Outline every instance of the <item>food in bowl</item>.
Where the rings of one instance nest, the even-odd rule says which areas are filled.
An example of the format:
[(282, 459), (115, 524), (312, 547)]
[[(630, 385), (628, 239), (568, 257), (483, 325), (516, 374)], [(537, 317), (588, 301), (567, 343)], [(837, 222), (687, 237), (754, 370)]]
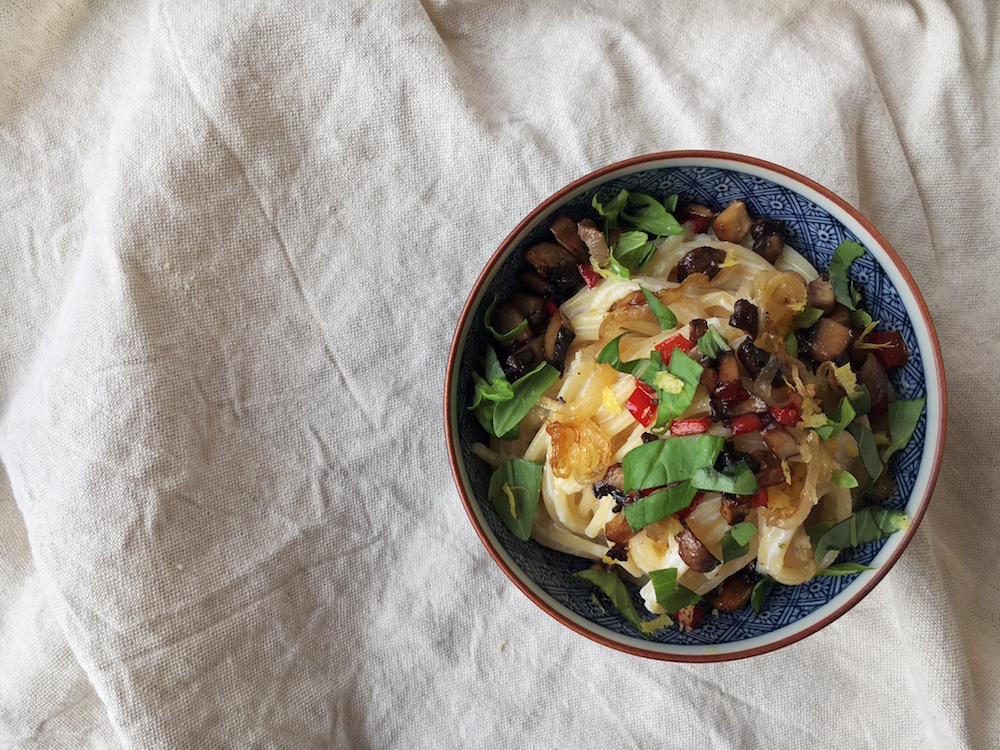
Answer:
[[(761, 610), (771, 584), (801, 585), (818, 576), (852, 575), (866, 566), (837, 562), (841, 551), (884, 538), (909, 524), (905, 513), (878, 504), (894, 490), (888, 462), (909, 440), (925, 407), (924, 398), (896, 399), (888, 373), (908, 362), (907, 346), (900, 332), (882, 330), (866, 311), (848, 270), (865, 249), (853, 241), (841, 242), (823, 275), (785, 241), (783, 222), (749, 214), (745, 202), (735, 199), (718, 213), (702, 204), (622, 189), (593, 193), (589, 216), (556, 215), (549, 227), (552, 238), (527, 248), (521, 280), (512, 293), (492, 300), (483, 323), (490, 334), (468, 407), (491, 439), (472, 450), (492, 467), (488, 500), (516, 537), (596, 562), (578, 575), (597, 586), (638, 633), (648, 634), (673, 622), (697, 628), (704, 611)], [(652, 621), (639, 617), (624, 580), (636, 582)]]

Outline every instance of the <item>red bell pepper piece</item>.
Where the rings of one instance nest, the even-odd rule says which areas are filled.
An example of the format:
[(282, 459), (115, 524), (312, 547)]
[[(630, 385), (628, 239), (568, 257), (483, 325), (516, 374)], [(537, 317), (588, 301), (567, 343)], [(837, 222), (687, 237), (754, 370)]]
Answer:
[(685, 353), (693, 348), (694, 344), (681, 334), (677, 334), (656, 345), (654, 349), (661, 353), (663, 362), (669, 365), (670, 359), (674, 350), (678, 348), (682, 349)]
[(872, 332), (867, 338), (867, 342), (879, 346), (875, 350), (875, 354), (885, 368), (901, 367), (907, 363), (909, 358), (907, 347), (900, 332), (896, 331), (888, 332)]
[(681, 436), (701, 434), (707, 431), (711, 425), (711, 421), (709, 417), (693, 418), (681, 420), (674, 420), (671, 424), (669, 433), (673, 436)]
[(581, 263), (577, 265), (579, 271), (588, 288), (593, 288), (602, 278), (593, 268), (590, 263)]
[(691, 513), (704, 499), (706, 495), (702, 492), (697, 492), (691, 502), (688, 506), (677, 513), (678, 517), (685, 520)]
[(768, 491), (766, 487), (761, 487), (756, 494), (751, 497), (750, 506), (752, 508), (766, 507), (768, 503)]
[(729, 381), (721, 384), (716, 387), (713, 394), (719, 401), (727, 412), (733, 407), (746, 401), (750, 398), (750, 393), (737, 381)]
[(653, 388), (642, 381), (637, 380), (635, 389), (624, 404), (629, 413), (644, 427), (648, 427), (654, 422), (656, 415), (658, 402), (656, 392)]
[(703, 611), (699, 604), (695, 603), (673, 613), (673, 617), (675, 618), (682, 629), (692, 630), (700, 624), (703, 616)]
[(731, 418), (728, 423), (732, 431), (734, 436), (760, 430), (764, 427), (761, 419), (755, 412), (746, 414)]
[(690, 221), (694, 224), (693, 228), (696, 234), (704, 233), (712, 220), (708, 217), (689, 215), (685, 221)]
[(780, 425), (787, 426), (795, 426), (800, 420), (800, 411), (798, 406), (793, 403), (785, 407), (771, 406), (769, 409), (771, 415)]
[(545, 303), (547, 311), (550, 317), (555, 316), (558, 311), (558, 307), (554, 301), (550, 299), (546, 298)]

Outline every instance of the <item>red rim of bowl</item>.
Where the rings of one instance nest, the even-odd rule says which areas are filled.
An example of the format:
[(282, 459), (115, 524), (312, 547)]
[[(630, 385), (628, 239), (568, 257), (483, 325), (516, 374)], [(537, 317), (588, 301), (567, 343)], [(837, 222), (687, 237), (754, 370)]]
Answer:
[[(914, 280), (897, 253), (869, 221), (839, 196), (812, 180), (785, 167), (752, 157), (725, 152), (704, 150), (687, 150), (653, 153), (621, 161), (598, 169), (564, 187), (545, 200), (520, 222), (504, 240), (487, 263), (474, 285), (460, 315), (448, 357), (444, 393), (445, 436), (451, 468), (461, 500), (477, 534), (491, 556), (508, 578), (532, 601), (554, 619), (587, 638), (620, 651), (643, 657), (675, 662), (715, 662), (751, 657), (790, 645), (825, 627), (855, 606), (875, 587), (895, 564), (913, 537), (925, 513), (936, 483), (943, 455), (947, 407), (944, 367), (938, 339), (928, 308)], [(902, 539), (890, 556), (849, 600), (814, 623), (762, 645), (741, 650), (716, 653), (678, 653), (655, 651), (608, 638), (581, 625), (555, 609), (528, 586), (495, 549), (473, 510), (471, 498), (466, 493), (458, 467), (461, 460), (452, 428), (451, 395), (460, 341), (483, 286), (524, 229), (566, 196), (587, 184), (618, 171), (654, 162), (685, 159), (712, 159), (752, 166), (778, 174), (820, 194), (850, 216), (874, 238), (902, 277), (917, 306), (931, 346), (925, 362), (931, 362), (936, 379), (939, 414), (936, 435), (936, 448), (924, 494)], [(925, 372), (931, 371), (925, 363)]]

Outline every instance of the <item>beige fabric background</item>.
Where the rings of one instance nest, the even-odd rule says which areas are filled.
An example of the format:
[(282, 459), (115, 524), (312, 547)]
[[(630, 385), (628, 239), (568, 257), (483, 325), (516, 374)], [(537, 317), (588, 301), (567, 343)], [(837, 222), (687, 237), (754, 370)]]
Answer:
[[(995, 3), (929, 0), (622, 2), (102, 2), (82, 0), (5, 0), (0, 12), (0, 746), (17, 748), (444, 747), (990, 748), (1000, 746), (1000, 539), (998, 400), (1000, 232), (1000, 14)], [(949, 385), (948, 448), (931, 510), (900, 563), (864, 602), (824, 631), (779, 652), (736, 663), (685, 666), (646, 661), (607, 650), (559, 626), (520, 594), (495, 567), (465, 518), (446, 463), (441, 406), (445, 358), (457, 315), (483, 263), (520, 218), (547, 195), (594, 168), (635, 154), (679, 148), (723, 149), (772, 160), (817, 180), (860, 208), (902, 255), (928, 300), (943, 345)]]

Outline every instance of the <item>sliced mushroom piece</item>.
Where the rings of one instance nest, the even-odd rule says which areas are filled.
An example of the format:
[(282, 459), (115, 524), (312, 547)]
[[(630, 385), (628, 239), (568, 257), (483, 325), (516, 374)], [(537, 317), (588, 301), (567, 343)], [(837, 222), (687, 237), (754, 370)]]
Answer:
[(613, 311), (628, 307), (634, 307), (648, 304), (641, 290), (635, 290), (613, 303), (610, 310)]
[(705, 598), (711, 606), (720, 611), (737, 611), (746, 607), (749, 603), (755, 586), (761, 577), (754, 569), (754, 562), (725, 579), (717, 588), (706, 594)]
[(690, 251), (681, 258), (677, 266), (677, 279), (680, 283), (691, 274), (700, 273), (705, 275), (710, 281), (719, 273), (721, 264), (725, 261), (726, 252), (720, 248), (707, 246), (703, 246)]
[(678, 550), (680, 556), (689, 567), (697, 572), (706, 573), (714, 569), (720, 563), (690, 529), (686, 528), (677, 534)]
[(690, 320), (689, 325), (689, 335), (690, 341), (696, 344), (700, 340), (702, 336), (706, 334), (708, 330), (708, 324), (706, 320), (699, 318)]
[(719, 381), (724, 382), (736, 382), (740, 380), (740, 375), (738, 362), (736, 354), (732, 351), (726, 351), (719, 355), (718, 364)]
[(599, 498), (616, 492), (624, 496), (624, 475), (621, 463), (616, 463), (608, 468), (604, 478), (592, 486), (595, 497)]
[(807, 347), (807, 352), (816, 362), (831, 361), (836, 362), (846, 355), (852, 342), (851, 332), (849, 328), (829, 318), (819, 318), (815, 325), (806, 331), (803, 337)]
[(783, 234), (784, 222), (767, 219), (758, 219), (751, 224), (750, 234), (753, 240), (752, 250), (768, 262), (773, 264), (781, 253), (784, 247), (784, 241)]
[(627, 545), (634, 533), (628, 523), (624, 512), (619, 512), (614, 514), (612, 518), (605, 526), (605, 535), (608, 540), (616, 545)]
[(728, 205), (715, 219), (713, 223), (713, 228), (717, 237), (721, 240), (737, 243), (741, 242), (751, 228), (751, 221), (744, 202), (737, 199)]
[(828, 318), (846, 327), (851, 327), (850, 318), (851, 312), (847, 307), (838, 303), (835, 303), (832, 309), (827, 314)]
[(571, 253), (578, 263), (589, 262), (589, 250), (587, 246), (581, 239), (578, 233), (577, 223), (567, 215), (563, 214), (556, 217), (550, 226), (550, 230), (558, 244)]
[(589, 219), (584, 219), (577, 224), (577, 234), (587, 247), (592, 263), (602, 268), (608, 265), (610, 258), (610, 252), (602, 231), (596, 227), (593, 221)]
[(730, 316), (729, 324), (746, 332), (755, 339), (758, 334), (759, 320), (758, 307), (748, 300), (744, 299), (740, 299), (735, 302), (732, 315)]
[(832, 311), (836, 303), (835, 295), (833, 287), (830, 281), (828, 272), (824, 272), (821, 276), (809, 283), (807, 289), (807, 306), (820, 309), (826, 312)]
[(543, 359), (543, 336), (539, 335), (530, 341), (514, 350), (509, 356), (504, 359), (501, 365), (509, 380), (513, 381), (534, 369)]
[(767, 449), (761, 449), (753, 452), (753, 456), (758, 463), (760, 468), (754, 473), (759, 487), (765, 487), (779, 485), (785, 483), (784, 471), (781, 465), (780, 459), (771, 451)]
[(857, 380), (867, 388), (871, 401), (871, 412), (876, 414), (886, 411), (892, 392), (887, 373), (884, 367), (874, 354), (869, 352), (857, 375)]
[(570, 345), (575, 337), (575, 332), (569, 320), (561, 313), (557, 311), (552, 317), (544, 334), (543, 345), (543, 355), (546, 361), (562, 373), (564, 369), (566, 356)]
[(717, 471), (723, 471), (744, 461), (752, 472), (756, 473), (760, 468), (760, 464), (754, 456), (737, 450), (732, 442), (727, 442), (716, 460), (714, 467)]
[(780, 460), (784, 460), (799, 455), (798, 445), (793, 435), (784, 428), (780, 426), (776, 426), (771, 429), (766, 430), (761, 433), (765, 442), (775, 456)]
[(751, 378), (756, 378), (769, 362), (772, 355), (768, 352), (755, 346), (752, 340), (749, 337), (744, 339), (737, 350), (737, 356)]
[[(504, 302), (495, 311), (491, 322), (493, 328), (498, 334), (505, 335), (513, 331), (526, 322), (525, 316), (513, 305), (509, 302)], [(509, 349), (513, 349), (530, 341), (535, 335), (530, 322), (516, 336), (502, 345)]]
[(544, 298), (553, 298), (557, 296), (557, 291), (549, 281), (533, 271), (528, 271), (520, 275), (520, 279), (526, 289), (535, 295)]
[(577, 290), (583, 283), (576, 261), (572, 255), (558, 244), (550, 242), (542, 242), (535, 245), (526, 252), (525, 261), (532, 266), (537, 273), (550, 282), (554, 290), (554, 299), (564, 299)]
[(694, 225), (694, 229), (696, 233), (702, 233), (716, 217), (716, 213), (709, 208), (701, 204), (695, 203), (689, 203), (682, 207), (676, 214), (679, 221), (691, 221)]
[(711, 366), (704, 367), (700, 378), (700, 382), (711, 395), (719, 384), (719, 375), (717, 369)]
[(541, 297), (518, 292), (511, 295), (508, 300), (528, 321), (530, 326), (534, 329), (539, 330), (544, 328), (550, 316), (545, 300)]
[(720, 508), (720, 514), (727, 523), (732, 526), (745, 520), (750, 508), (750, 496), (746, 495), (737, 495), (725, 492), (722, 496)]

